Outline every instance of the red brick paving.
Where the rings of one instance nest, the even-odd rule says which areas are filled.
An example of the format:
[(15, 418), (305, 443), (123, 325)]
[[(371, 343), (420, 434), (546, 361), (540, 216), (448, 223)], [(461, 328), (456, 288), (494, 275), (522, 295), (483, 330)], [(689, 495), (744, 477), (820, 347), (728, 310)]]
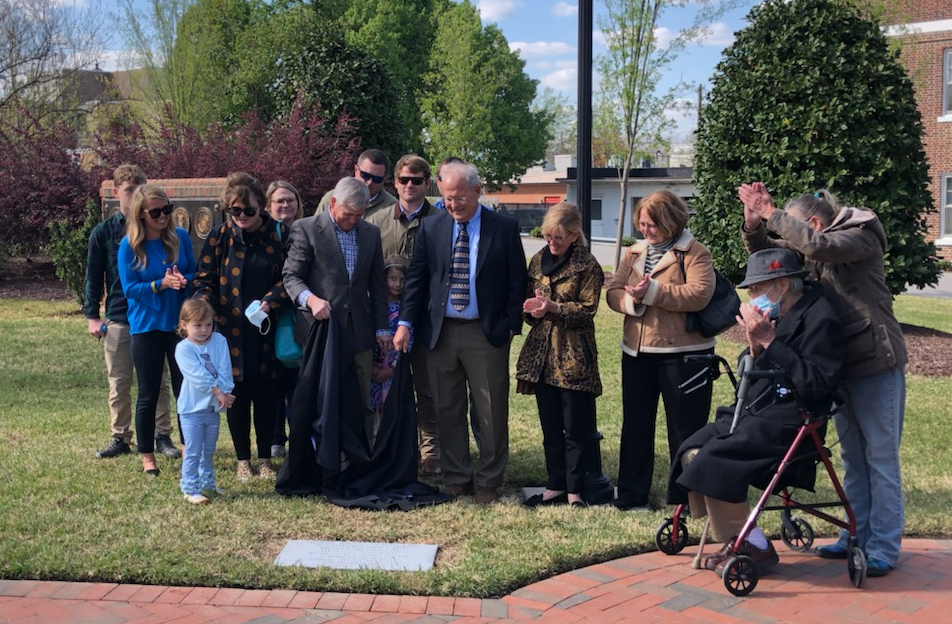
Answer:
[(459, 623), (536, 621), (557, 624), (593, 621), (680, 624), (772, 624), (777, 623), (874, 624), (948, 621), (952, 610), (952, 540), (905, 539), (899, 568), (887, 577), (868, 579), (861, 589), (852, 588), (844, 562), (822, 560), (806, 553), (781, 552), (781, 564), (762, 578), (752, 595), (742, 598), (732, 596), (713, 572), (692, 569), (693, 548), (673, 557), (654, 552), (600, 564), (532, 584), (500, 599), (376, 595), (225, 588), (197, 588), (115, 584), (0, 580), (0, 623), (39, 624), (110, 623), (242, 624), (254, 621), (269, 623), (426, 623), (444, 621), (451, 616)]

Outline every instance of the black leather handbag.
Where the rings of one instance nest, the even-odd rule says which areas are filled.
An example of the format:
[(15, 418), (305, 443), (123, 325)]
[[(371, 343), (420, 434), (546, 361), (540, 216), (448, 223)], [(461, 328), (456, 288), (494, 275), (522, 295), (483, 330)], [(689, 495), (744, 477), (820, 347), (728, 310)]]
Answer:
[[(686, 331), (699, 333), (705, 337), (713, 337), (728, 329), (736, 324), (736, 317), (739, 313), (740, 299), (733, 285), (728, 278), (715, 268), (715, 291), (709, 303), (700, 311), (687, 313), (685, 323)], [(683, 253), (677, 253), (682, 274), (686, 282)]]

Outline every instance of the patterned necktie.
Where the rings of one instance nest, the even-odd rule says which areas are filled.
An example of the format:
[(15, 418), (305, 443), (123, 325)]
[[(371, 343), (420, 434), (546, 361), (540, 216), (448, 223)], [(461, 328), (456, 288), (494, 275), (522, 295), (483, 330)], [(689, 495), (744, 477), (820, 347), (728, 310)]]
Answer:
[(466, 227), (467, 223), (460, 221), (458, 237), (455, 242), (452, 261), (450, 302), (457, 311), (461, 311), (469, 305), (469, 276), (470, 272), (469, 255), (469, 238)]

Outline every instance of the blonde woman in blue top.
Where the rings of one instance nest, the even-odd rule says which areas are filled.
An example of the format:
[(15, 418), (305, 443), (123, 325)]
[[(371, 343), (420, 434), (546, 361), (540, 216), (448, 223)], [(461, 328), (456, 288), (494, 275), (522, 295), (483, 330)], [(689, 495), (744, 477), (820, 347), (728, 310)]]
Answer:
[(182, 378), (174, 359), (174, 351), (178, 338), (175, 332), (179, 322), (179, 313), (195, 271), (195, 262), (189, 234), (183, 229), (175, 227), (171, 218), (172, 206), (166, 193), (155, 185), (146, 184), (136, 189), (127, 223), (127, 230), (118, 250), (118, 264), (122, 288), (127, 300), (133, 364), (136, 371), (138, 390), (135, 414), (137, 447), (142, 459), (143, 471), (150, 476), (159, 476), (154, 454), (155, 413), (162, 373), (163, 359), (168, 361), (174, 393), (178, 397)]
[(185, 338), (175, 348), (175, 358), (183, 377), (182, 387), (177, 402), (180, 424), (186, 440), (180, 483), (180, 487), (187, 501), (193, 504), (203, 504), (209, 502), (205, 492), (224, 494), (216, 485), (213, 458), (220, 427), (219, 412), (231, 407), (236, 397), (231, 393), (235, 386), (231, 371), (232, 364), (227, 341), (223, 335), (214, 331), (215, 312), (209, 303), (200, 299), (189, 299), (182, 306), (178, 333)]

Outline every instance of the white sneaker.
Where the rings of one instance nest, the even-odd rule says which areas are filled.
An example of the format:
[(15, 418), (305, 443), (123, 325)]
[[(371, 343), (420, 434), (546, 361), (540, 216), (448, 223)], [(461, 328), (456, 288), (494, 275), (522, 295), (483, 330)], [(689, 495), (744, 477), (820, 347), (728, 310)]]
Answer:
[(205, 496), (201, 494), (192, 494), (190, 495), (186, 494), (184, 498), (191, 504), (205, 504), (210, 502), (210, 499)]

